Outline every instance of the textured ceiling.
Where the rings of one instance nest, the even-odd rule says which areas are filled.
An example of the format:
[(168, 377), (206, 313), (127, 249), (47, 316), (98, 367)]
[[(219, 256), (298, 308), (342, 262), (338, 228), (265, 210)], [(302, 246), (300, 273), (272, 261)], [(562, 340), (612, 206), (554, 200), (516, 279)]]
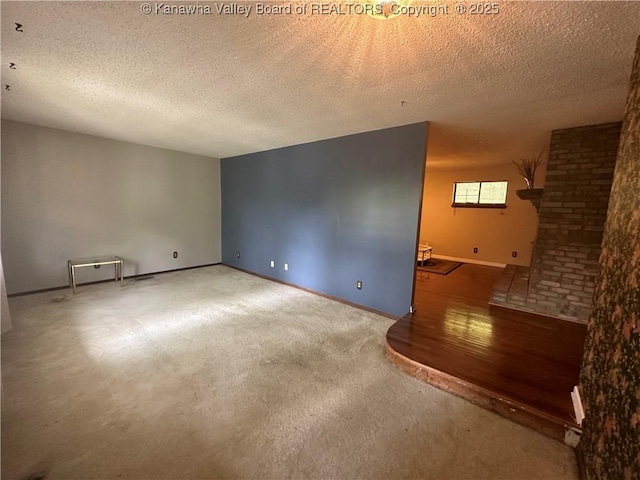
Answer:
[[(10, 91), (2, 90), (2, 118), (216, 157), (224, 157), (427, 120), (435, 123), (449, 148), (463, 140), (496, 142), (519, 135), (540, 136), (556, 128), (620, 120), (623, 112), (636, 37), (640, 34), (640, 2), (498, 2), (498, 15), (458, 15), (450, 2), (448, 14), (379, 20), (363, 15), (258, 15), (255, 3), (249, 16), (216, 14), (219, 3), (198, 3), (211, 8), (213, 14), (185, 15), (141, 14), (141, 2), (12, 2), (2, 1), (2, 84), (10, 84)], [(22, 33), (15, 31), (15, 22), (23, 24)]]

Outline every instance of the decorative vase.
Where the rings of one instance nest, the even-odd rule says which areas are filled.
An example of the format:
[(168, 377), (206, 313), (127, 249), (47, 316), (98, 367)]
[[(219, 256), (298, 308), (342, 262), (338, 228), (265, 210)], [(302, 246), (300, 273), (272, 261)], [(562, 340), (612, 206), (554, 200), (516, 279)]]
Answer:
[(527, 187), (527, 189), (534, 189), (534, 179), (533, 177), (531, 178), (524, 177)]

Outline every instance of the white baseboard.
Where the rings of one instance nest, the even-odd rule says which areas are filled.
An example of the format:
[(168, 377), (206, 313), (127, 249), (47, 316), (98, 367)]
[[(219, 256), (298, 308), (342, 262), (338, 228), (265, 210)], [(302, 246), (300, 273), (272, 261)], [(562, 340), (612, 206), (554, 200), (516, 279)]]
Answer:
[(480, 260), (463, 258), (433, 254), (432, 257), (438, 259), (448, 260), (474, 264), (503, 268), (505, 268), (507, 264), (503, 263), (489, 262)]

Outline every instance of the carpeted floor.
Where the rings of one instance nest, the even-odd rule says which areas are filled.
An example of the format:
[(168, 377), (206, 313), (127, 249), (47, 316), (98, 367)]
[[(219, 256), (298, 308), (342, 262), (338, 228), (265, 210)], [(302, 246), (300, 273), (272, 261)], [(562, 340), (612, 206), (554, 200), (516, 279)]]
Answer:
[(142, 282), (129, 281), (123, 289), (112, 283), (81, 287), (77, 296), (58, 291), (9, 299), (14, 329), (2, 336), (2, 479), (21, 479), (41, 473), (48, 479), (376, 478), (487, 479), (577, 479), (574, 453), (570, 448), (401, 373), (384, 359), (384, 337), (392, 321), (321, 297), (220, 266), (164, 274)]
[(446, 275), (462, 265), (462, 263), (460, 262), (443, 259), (433, 258), (421, 265), (418, 261), (418, 269), (425, 272)]

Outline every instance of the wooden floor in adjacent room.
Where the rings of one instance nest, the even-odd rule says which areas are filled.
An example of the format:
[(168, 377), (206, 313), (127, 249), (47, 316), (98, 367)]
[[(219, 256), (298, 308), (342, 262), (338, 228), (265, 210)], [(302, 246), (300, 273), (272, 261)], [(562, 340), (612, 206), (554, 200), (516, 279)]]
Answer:
[(416, 282), (415, 313), (407, 315), (392, 326), (387, 333), (387, 355), (392, 362), (408, 373), (561, 440), (567, 427), (576, 427), (570, 393), (577, 383), (586, 329), (584, 325), (492, 306), (488, 302), (494, 285), (503, 269), (470, 264), (465, 264), (445, 276), (418, 270)]

